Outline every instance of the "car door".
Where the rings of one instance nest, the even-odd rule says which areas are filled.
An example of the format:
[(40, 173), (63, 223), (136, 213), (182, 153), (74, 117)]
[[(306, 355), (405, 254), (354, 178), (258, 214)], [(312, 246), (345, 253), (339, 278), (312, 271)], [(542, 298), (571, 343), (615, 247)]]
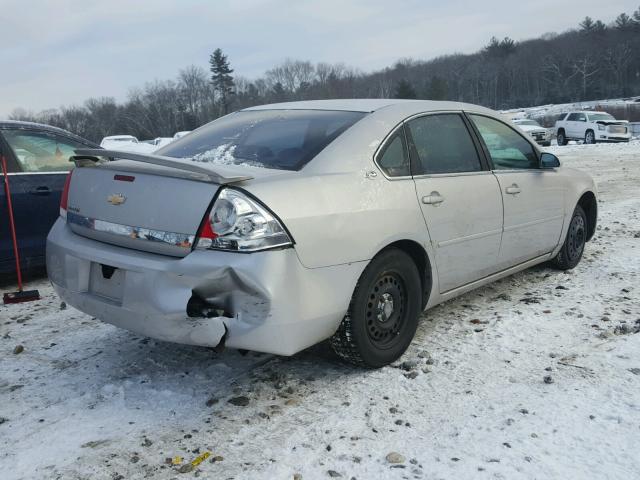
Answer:
[(486, 153), (492, 164), (492, 170), (500, 185), (504, 208), (504, 223), (502, 239), (498, 262), (501, 269), (518, 264), (550, 252), (558, 245), (564, 218), (564, 180), (555, 169), (540, 169), (539, 153), (525, 137), (505, 123), (494, 118), (478, 114), (470, 114), (469, 116), (483, 142)]
[(583, 139), (585, 135), (587, 118), (586, 114), (580, 112), (576, 114), (576, 120), (573, 124), (571, 136), (576, 139)]
[[(73, 139), (57, 133), (41, 130), (18, 128), (6, 128), (1, 131), (6, 147), (6, 155), (11, 157), (17, 168), (9, 177), (16, 228), (23, 268), (44, 265), (46, 236), (59, 214), (59, 201), (66, 177), (73, 164), (68, 160), (74, 149), (88, 146)], [(9, 258), (13, 258), (12, 251)]]
[(577, 113), (572, 113), (567, 116), (567, 118), (565, 122), (565, 134), (567, 138), (574, 138), (575, 136), (576, 127), (577, 119)]
[(496, 271), (501, 237), (503, 213), (499, 184), (488, 168), (480, 154), (479, 145), (474, 142), (467, 123), (461, 112), (445, 112), (421, 116), (407, 121), (405, 130), (409, 141), (412, 170), (417, 196), (431, 239), (434, 251), (440, 292), (444, 292), (477, 280)]

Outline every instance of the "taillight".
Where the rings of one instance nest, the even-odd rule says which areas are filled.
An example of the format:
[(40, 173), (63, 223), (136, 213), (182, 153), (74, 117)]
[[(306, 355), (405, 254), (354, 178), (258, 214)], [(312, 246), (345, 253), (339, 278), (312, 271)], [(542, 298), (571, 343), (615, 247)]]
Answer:
[(218, 235), (213, 231), (208, 213), (206, 217), (203, 222), (203, 223), (198, 232), (198, 238), (203, 240), (202, 244), (203, 243), (210, 242), (214, 240)]
[(253, 252), (272, 248), (292, 246), (293, 242), (278, 219), (256, 200), (241, 191), (225, 187), (219, 194), (210, 211), (206, 216), (199, 230), (196, 245), (196, 249)]
[(60, 216), (66, 219), (67, 215), (68, 202), (68, 198), (70, 183), (73, 172), (72, 169), (68, 174), (66, 178), (61, 197), (60, 204)]

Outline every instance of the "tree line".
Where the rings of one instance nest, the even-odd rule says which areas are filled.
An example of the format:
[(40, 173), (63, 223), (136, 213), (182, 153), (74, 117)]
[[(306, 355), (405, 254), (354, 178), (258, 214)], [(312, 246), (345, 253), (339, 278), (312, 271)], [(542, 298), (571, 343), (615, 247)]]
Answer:
[(450, 54), (426, 61), (407, 58), (379, 71), (365, 73), (344, 64), (314, 63), (308, 61), (288, 59), (265, 72), (264, 76), (251, 80), (234, 74), (230, 61), (221, 49), (216, 49), (209, 58), (209, 69), (192, 65), (181, 70), (174, 80), (156, 81), (130, 91), (125, 101), (120, 103), (110, 97), (91, 98), (82, 105), (31, 113), (18, 108), (9, 117), (13, 119), (35, 121), (59, 126), (96, 142), (104, 136), (125, 133), (144, 138), (173, 135), (176, 131), (193, 129), (229, 112), (259, 104), (310, 99), (345, 98), (408, 98), (462, 101), (502, 109), (640, 95), (640, 8), (631, 14), (622, 13), (610, 24), (587, 17), (575, 28), (559, 34), (546, 34), (538, 38), (517, 42), (509, 38), (492, 38), (486, 46), (473, 54)]

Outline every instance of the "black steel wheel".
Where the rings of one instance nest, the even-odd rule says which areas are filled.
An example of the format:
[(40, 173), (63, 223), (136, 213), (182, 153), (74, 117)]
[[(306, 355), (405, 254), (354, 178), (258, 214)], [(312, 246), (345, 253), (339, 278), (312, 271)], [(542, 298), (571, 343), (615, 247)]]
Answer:
[(581, 260), (585, 247), (587, 235), (587, 220), (586, 215), (582, 207), (578, 205), (575, 209), (569, 225), (565, 240), (561, 249), (556, 257), (554, 258), (553, 263), (556, 267), (562, 270), (566, 270), (574, 268)]
[(369, 339), (376, 347), (381, 349), (392, 348), (394, 343), (398, 340), (398, 334), (402, 331), (405, 321), (405, 314), (407, 307), (407, 290), (402, 278), (396, 272), (384, 272), (372, 287), (369, 293), (369, 299), (365, 311)]
[(422, 298), (422, 283), (416, 266), (412, 259), (404, 252), (396, 249), (390, 249), (382, 252), (374, 258), (364, 271), (357, 284), (347, 313), (338, 329), (330, 341), (333, 350), (343, 359), (358, 365), (378, 368), (391, 363), (402, 355), (409, 345), (416, 331)]

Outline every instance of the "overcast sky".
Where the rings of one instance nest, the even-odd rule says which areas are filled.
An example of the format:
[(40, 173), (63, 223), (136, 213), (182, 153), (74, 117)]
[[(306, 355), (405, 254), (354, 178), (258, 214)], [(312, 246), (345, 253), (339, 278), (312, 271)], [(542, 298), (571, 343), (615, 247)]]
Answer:
[(316, 62), (343, 62), (365, 71), (382, 68), (404, 57), (427, 59), (447, 53), (476, 51), (486, 44), (492, 35), (520, 40), (575, 27), (586, 14), (609, 23), (621, 12), (630, 13), (638, 8), (639, 0), (537, 0), (533, 2), (506, 0), (461, 1), (399, 0), (154, 0), (58, 1), (0, 0), (0, 119), (18, 107), (33, 111), (81, 103), (89, 97), (111, 96), (123, 101), (129, 89), (153, 80), (174, 78), (180, 69), (191, 64), (207, 67), (209, 54), (218, 46), (227, 54), (237, 75), (253, 78), (288, 57)]

